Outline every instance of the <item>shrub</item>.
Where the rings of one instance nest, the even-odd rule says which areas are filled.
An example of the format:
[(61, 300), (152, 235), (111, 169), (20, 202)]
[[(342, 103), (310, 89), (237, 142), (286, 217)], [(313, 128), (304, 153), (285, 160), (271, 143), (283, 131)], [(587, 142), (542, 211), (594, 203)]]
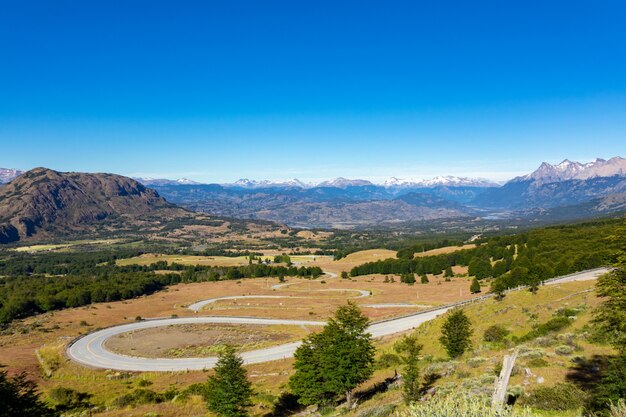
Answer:
[(357, 417), (387, 417), (391, 415), (394, 411), (397, 405), (391, 404), (383, 405), (366, 409), (361, 411), (357, 413)]
[(375, 365), (376, 369), (387, 369), (401, 364), (401, 360), (399, 356), (395, 354), (389, 353), (384, 353), (376, 360)]
[(545, 359), (541, 358), (532, 358), (527, 362), (527, 366), (533, 368), (547, 367), (549, 364)]
[(528, 359), (541, 358), (545, 355), (544, 351), (541, 349), (533, 349), (525, 347), (519, 349), (519, 357)]
[(137, 389), (131, 393), (120, 396), (113, 400), (112, 406), (119, 408), (143, 404), (159, 403), (172, 400), (178, 393), (177, 389), (172, 387), (163, 393), (157, 393), (151, 390), (145, 389)]
[(579, 310), (570, 308), (560, 308), (553, 314), (558, 317), (575, 317), (579, 312)]
[(545, 323), (541, 324), (536, 327), (531, 331), (517, 340), (520, 342), (523, 342), (532, 340), (539, 337), (546, 336), (547, 334), (561, 330), (571, 324), (572, 320), (567, 317), (558, 316), (551, 319)]
[(486, 359), (482, 357), (475, 357), (468, 359), (467, 362), (468, 365), (473, 368), (476, 368), (482, 364), (486, 361)]
[(556, 339), (554, 337), (550, 336), (545, 336), (543, 337), (539, 337), (534, 341), (535, 345), (543, 347), (548, 347), (553, 345), (556, 343)]
[(397, 414), (401, 417), (447, 417), (451, 416), (458, 417), (534, 417), (532, 413), (526, 408), (522, 409), (513, 409), (507, 406), (496, 408), (491, 408), (489, 397), (477, 396), (470, 396), (464, 393), (452, 393), (446, 396), (436, 396), (429, 400), (422, 403), (415, 403), (411, 405), (407, 411)]
[(427, 379), (435, 377), (443, 377), (450, 376), (454, 374), (456, 369), (456, 364), (453, 362), (436, 362), (426, 366), (424, 369), (424, 379)]
[(510, 331), (499, 325), (492, 325), (484, 331), (483, 340), (487, 342), (500, 343), (509, 335)]
[(152, 381), (142, 378), (137, 381), (137, 385), (141, 387), (149, 386), (152, 385)]
[(521, 399), (522, 404), (535, 408), (544, 410), (557, 411), (575, 410), (583, 407), (585, 400), (585, 392), (575, 385), (568, 383), (560, 383), (550, 387), (539, 387), (530, 392), (527, 396), (523, 396)]
[(487, 374), (482, 374), (479, 379), (481, 384), (485, 385), (488, 384), (492, 384), (495, 382), (496, 378), (496, 376), (495, 375)]
[(624, 399), (620, 399), (617, 403), (611, 403), (609, 412), (610, 417), (626, 417), (626, 402)]
[(57, 410), (68, 410), (86, 407), (90, 396), (89, 394), (80, 392), (69, 388), (58, 387), (51, 390), (49, 394), (49, 398)]
[(573, 353), (573, 349), (571, 346), (565, 345), (560, 345), (555, 348), (555, 352), (560, 355), (568, 355), (572, 353)]

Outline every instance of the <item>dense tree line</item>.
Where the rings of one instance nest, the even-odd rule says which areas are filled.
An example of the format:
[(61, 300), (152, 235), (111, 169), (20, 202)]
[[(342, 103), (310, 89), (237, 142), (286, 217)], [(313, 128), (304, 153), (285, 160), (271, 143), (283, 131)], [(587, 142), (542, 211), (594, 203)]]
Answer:
[[(115, 266), (115, 260), (130, 255), (126, 252), (104, 253), (68, 253), (32, 255), (18, 254), (6, 257), (0, 264), (0, 324), (7, 323), (16, 318), (20, 318), (43, 312), (86, 305), (91, 303), (123, 300), (153, 293), (162, 289), (168, 285), (179, 283), (276, 276), (296, 276), (314, 278), (322, 274), (320, 267), (306, 267), (266, 265), (262, 263), (236, 267), (215, 267), (203, 265), (184, 265), (162, 261), (146, 266), (139, 265)], [(172, 271), (169, 273), (155, 273), (155, 271)]]
[(385, 274), (433, 274), (437, 275), (456, 265), (468, 267), (468, 274), (479, 279), (496, 277), (493, 286), (496, 291), (520, 285), (533, 285), (540, 281), (553, 277), (609, 264), (614, 259), (618, 243), (605, 238), (615, 233), (621, 221), (620, 219), (611, 219), (566, 226), (550, 227), (513, 235), (493, 237), (473, 248), (461, 250), (446, 254), (432, 256), (416, 257), (413, 248), (398, 251), (397, 258), (367, 263), (354, 267), (350, 272), (351, 276), (365, 275), (374, 273)]

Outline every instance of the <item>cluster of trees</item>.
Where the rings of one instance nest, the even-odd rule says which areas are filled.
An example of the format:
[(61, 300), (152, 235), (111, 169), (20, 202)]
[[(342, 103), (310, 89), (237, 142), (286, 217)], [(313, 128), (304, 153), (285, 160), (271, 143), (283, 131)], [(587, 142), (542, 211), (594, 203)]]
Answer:
[(77, 307), (97, 302), (115, 301), (132, 298), (160, 290), (166, 286), (180, 281), (180, 276), (176, 274), (167, 274), (159, 275), (152, 273), (137, 272), (139, 273), (118, 273), (102, 275), (71, 275), (55, 277), (43, 276), (29, 276), (7, 277), (0, 279), (0, 323), (5, 324), (16, 318), (20, 318), (48, 311), (72, 307)]
[(274, 258), (274, 263), (284, 263), (288, 265), (291, 265), (291, 259), (289, 255), (285, 254), (280, 254), (282, 255), (276, 255)]
[[(149, 265), (116, 266), (115, 260), (130, 255), (127, 252), (95, 253), (54, 253), (35, 255), (16, 254), (6, 257), (0, 264), (0, 324), (5, 324), (16, 318), (20, 318), (43, 312), (86, 305), (91, 303), (123, 300), (153, 293), (173, 284), (190, 282), (213, 281), (272, 276), (297, 276), (309, 278), (316, 278), (324, 272), (318, 267), (291, 267), (260, 264), (253, 264), (237, 267), (220, 267), (184, 265), (162, 261)], [(171, 271), (171, 273), (155, 273), (155, 271)]]
[(573, 225), (543, 228), (515, 235), (493, 237), (471, 249), (459, 250), (448, 254), (420, 257), (415, 257), (412, 247), (399, 251), (396, 259), (389, 259), (366, 263), (355, 267), (350, 272), (351, 276), (365, 275), (374, 273), (385, 274), (443, 274), (448, 277), (454, 276), (450, 267), (457, 265), (468, 267), (468, 274), (480, 280), (489, 277), (494, 277), (493, 290), (498, 291), (522, 285), (536, 285), (541, 281), (549, 278), (609, 264), (615, 259), (615, 252), (619, 247), (618, 242), (606, 240), (606, 236), (614, 234), (620, 223), (620, 219), (596, 221)]
[[(354, 402), (354, 390), (372, 376), (374, 369), (375, 348), (371, 336), (367, 331), (369, 322), (355, 304), (350, 302), (338, 309), (321, 332), (309, 335), (295, 353), (294, 372), (289, 381), (290, 395), (294, 395), (300, 405), (332, 406), (344, 399), (348, 410)], [(242, 365), (243, 361), (230, 346), (221, 353), (215, 370), (215, 375), (211, 376), (203, 389), (209, 410), (220, 416), (229, 417), (244, 417), (248, 415), (247, 409), (251, 406), (252, 387), (246, 377), (246, 372)], [(406, 335), (394, 346), (402, 366), (403, 396), (407, 404), (420, 399), (422, 392), (419, 363), (422, 346), (415, 335)], [(448, 316), (443, 326), (441, 341), (451, 357), (455, 358), (463, 354), (471, 345), (469, 340), (472, 334), (470, 321), (462, 310), (456, 310)]]

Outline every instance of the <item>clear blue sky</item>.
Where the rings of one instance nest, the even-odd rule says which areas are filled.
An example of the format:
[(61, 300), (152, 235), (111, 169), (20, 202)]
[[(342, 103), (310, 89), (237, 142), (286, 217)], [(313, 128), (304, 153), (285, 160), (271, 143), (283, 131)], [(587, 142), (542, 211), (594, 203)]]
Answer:
[(378, 178), (392, 176), (425, 178), (445, 174), (480, 176), (501, 180), (535, 168), (541, 161), (582, 160), (626, 154), (626, 3), (622, 1), (377, 1), (249, 1), (23, 1), (5, 2), (0, 13), (0, 167), (25, 168), (45, 166), (60, 170), (94, 171), (211, 181), (229, 181), (244, 177), (260, 179), (349, 177)]

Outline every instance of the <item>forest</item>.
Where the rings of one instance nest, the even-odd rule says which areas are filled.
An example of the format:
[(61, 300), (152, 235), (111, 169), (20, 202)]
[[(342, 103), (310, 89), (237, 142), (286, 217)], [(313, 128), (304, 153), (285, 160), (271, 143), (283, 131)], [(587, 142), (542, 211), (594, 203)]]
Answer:
[(389, 259), (366, 263), (355, 267), (349, 272), (351, 276), (374, 274), (441, 274), (448, 268), (454, 266), (467, 266), (469, 275), (481, 279), (493, 277), (492, 290), (497, 291), (522, 285), (533, 285), (545, 279), (606, 265), (615, 261), (617, 251), (623, 243), (616, 239), (612, 239), (621, 223), (622, 219), (609, 219), (564, 226), (547, 227), (513, 235), (496, 236), (476, 242), (476, 247), (434, 256), (415, 257), (416, 247), (412, 246), (400, 249), (396, 259)]
[(153, 293), (169, 285), (180, 283), (237, 279), (260, 277), (273, 277), (296, 276), (315, 279), (323, 273), (319, 267), (269, 265), (261, 262), (237, 267), (216, 267), (200, 265), (182, 265), (174, 263), (159, 262), (144, 266), (136, 265), (116, 266), (114, 260), (137, 255), (134, 251), (114, 251), (113, 252), (24, 254), (18, 253), (7, 255), (0, 262), (0, 324), (6, 324), (13, 320), (48, 311), (81, 306), (92, 303), (123, 300)]

